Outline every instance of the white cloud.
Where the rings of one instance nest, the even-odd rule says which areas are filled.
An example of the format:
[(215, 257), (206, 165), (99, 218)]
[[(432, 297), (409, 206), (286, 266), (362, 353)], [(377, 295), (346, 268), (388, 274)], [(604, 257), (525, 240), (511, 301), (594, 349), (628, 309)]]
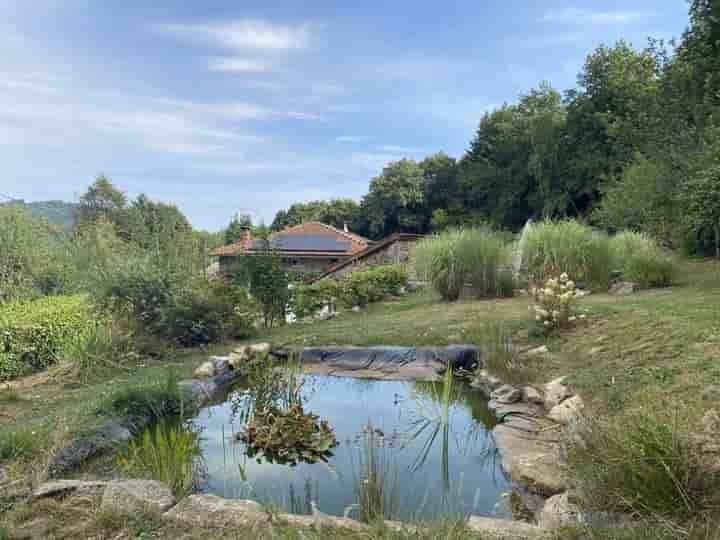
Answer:
[(263, 72), (271, 70), (272, 66), (269, 62), (242, 58), (228, 57), (223, 57), (221, 58), (213, 58), (208, 61), (208, 66), (211, 71), (224, 72), (240, 72), (244, 73), (249, 72)]
[(419, 154), (424, 152), (423, 149), (408, 147), (392, 145), (384, 145), (379, 148), (384, 152), (394, 153), (401, 154)]
[(612, 24), (626, 24), (652, 16), (652, 14), (638, 11), (593, 11), (577, 8), (570, 7), (557, 11), (547, 11), (541, 20), (547, 22), (554, 22), (578, 24), (593, 24), (597, 25)]
[(287, 25), (271, 23), (266, 21), (255, 19), (241, 19), (232, 21), (204, 24), (166, 24), (159, 27), (161, 31), (177, 35), (188, 39), (204, 41), (228, 48), (242, 50), (251, 49), (265, 51), (282, 51), (304, 49), (308, 47), (311, 41), (314, 27), (308, 24)]
[(370, 140), (371, 138), (370, 136), (358, 135), (351, 135), (347, 136), (339, 136), (335, 138), (335, 142), (346, 143), (361, 143)]

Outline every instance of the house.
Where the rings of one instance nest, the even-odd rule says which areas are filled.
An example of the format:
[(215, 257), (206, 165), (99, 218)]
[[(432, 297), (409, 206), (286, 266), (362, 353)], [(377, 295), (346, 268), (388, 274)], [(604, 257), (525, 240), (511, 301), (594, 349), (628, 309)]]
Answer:
[(415, 271), (413, 248), (416, 242), (424, 237), (420, 234), (404, 233), (395, 233), (379, 241), (372, 243), (362, 250), (334, 264), (319, 276), (315, 280), (330, 278), (339, 278), (361, 267), (378, 265), (399, 264), (407, 265), (411, 284), (417, 282)]
[[(283, 259), (289, 270), (308, 275), (323, 274), (330, 268), (365, 250), (374, 243), (369, 240), (346, 229), (342, 230), (320, 222), (314, 221), (290, 227), (269, 236), (269, 244), (275, 253)], [(218, 257), (221, 272), (227, 270), (241, 257), (254, 255), (266, 249), (268, 243), (261, 239), (253, 239), (249, 226), (242, 229), (240, 240), (234, 243), (216, 248), (210, 254)]]

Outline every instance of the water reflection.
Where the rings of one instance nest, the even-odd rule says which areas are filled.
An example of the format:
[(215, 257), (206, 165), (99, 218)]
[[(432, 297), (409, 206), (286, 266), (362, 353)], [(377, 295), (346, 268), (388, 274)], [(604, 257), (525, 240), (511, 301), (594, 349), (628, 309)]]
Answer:
[[(444, 383), (411, 383), (395, 381), (372, 381), (310, 375), (304, 375), (300, 393), (305, 407), (330, 423), (340, 443), (329, 463), (301, 464), (293, 467), (248, 460), (243, 445), (234, 441), (247, 419), (247, 409), (237, 405), (256, 398), (245, 388), (236, 388), (227, 402), (204, 409), (195, 422), (204, 429), (203, 452), (208, 471), (204, 490), (227, 497), (249, 497), (298, 513), (308, 512), (313, 500), (322, 512), (337, 515), (353, 512), (361, 513), (363, 497), (377, 501), (382, 486), (383, 507), (374, 511), (402, 519), (428, 518), (447, 512), (495, 515), (503, 493), (509, 489), (509, 483), (495, 459), (496, 453), (489, 431), (494, 421), (479, 393), (454, 380), (449, 390)], [(375, 489), (374, 499), (361, 489), (369, 479)]]

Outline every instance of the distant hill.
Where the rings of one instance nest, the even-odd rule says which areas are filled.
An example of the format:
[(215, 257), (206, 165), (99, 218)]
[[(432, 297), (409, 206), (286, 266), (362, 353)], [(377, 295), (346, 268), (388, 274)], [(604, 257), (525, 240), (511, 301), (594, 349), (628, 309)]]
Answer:
[(45, 218), (52, 223), (58, 224), (62, 225), (65, 230), (71, 230), (74, 225), (74, 216), (77, 204), (58, 200), (42, 201), (26, 202), (22, 200), (16, 200), (5, 204), (11, 204), (22, 205), (31, 211), (34, 215)]

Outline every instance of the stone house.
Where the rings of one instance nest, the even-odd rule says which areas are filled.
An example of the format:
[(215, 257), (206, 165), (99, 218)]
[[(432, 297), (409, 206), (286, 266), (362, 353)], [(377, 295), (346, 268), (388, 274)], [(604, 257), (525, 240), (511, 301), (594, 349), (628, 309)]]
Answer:
[[(288, 270), (305, 275), (318, 275), (364, 251), (373, 244), (370, 240), (346, 230), (342, 230), (320, 222), (314, 221), (290, 227), (271, 235), (268, 240), (273, 251), (282, 258)], [(249, 226), (242, 230), (240, 239), (235, 243), (216, 248), (210, 254), (218, 257), (220, 272), (222, 273), (236, 263), (239, 258), (256, 254), (267, 248), (266, 241), (253, 238)]]

